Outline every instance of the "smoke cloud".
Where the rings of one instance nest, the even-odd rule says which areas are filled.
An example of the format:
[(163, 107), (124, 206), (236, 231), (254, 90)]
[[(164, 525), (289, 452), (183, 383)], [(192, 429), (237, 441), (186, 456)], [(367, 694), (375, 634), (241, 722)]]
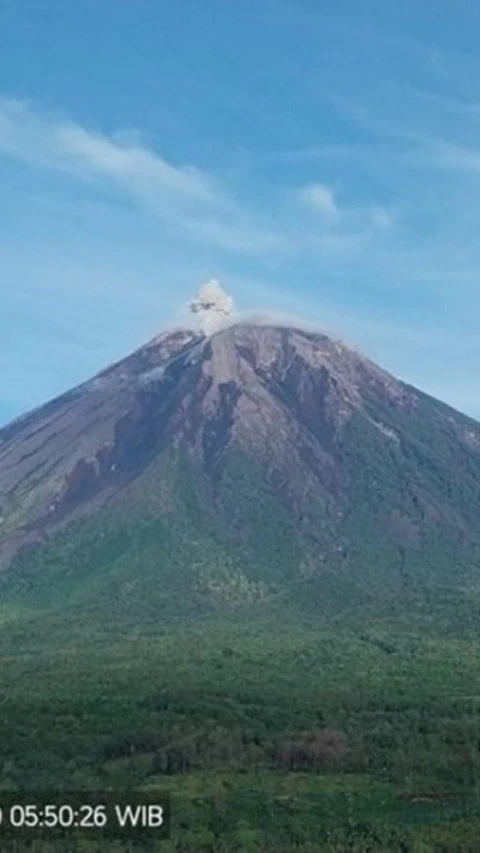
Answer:
[(203, 330), (206, 335), (212, 334), (224, 325), (226, 319), (234, 314), (234, 302), (232, 298), (216, 280), (212, 279), (200, 287), (198, 294), (189, 302), (189, 309), (192, 314), (198, 315)]

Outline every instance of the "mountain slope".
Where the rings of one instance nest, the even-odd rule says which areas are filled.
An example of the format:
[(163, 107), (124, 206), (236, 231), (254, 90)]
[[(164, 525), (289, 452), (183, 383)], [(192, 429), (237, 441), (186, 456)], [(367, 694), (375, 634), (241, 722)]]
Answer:
[(344, 607), (430, 606), (429, 602), (475, 603), (479, 588), (480, 498), (480, 425), (399, 381), (351, 349), (327, 336), (286, 328), (240, 324), (208, 337), (186, 331), (163, 335), (85, 385), (0, 430), (0, 556), (4, 569), (2, 581), (5, 600), (43, 607), (85, 606), (104, 612), (155, 618), (242, 607), (295, 607), (314, 614)]

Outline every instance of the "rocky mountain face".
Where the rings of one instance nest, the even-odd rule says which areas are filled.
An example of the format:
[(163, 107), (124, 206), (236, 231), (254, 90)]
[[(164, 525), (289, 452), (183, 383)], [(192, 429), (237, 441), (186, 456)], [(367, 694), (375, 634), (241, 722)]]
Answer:
[(0, 541), (3, 545), (4, 563), (23, 542), (40, 541), (47, 533), (66, 523), (78, 513), (89, 513), (99, 500), (106, 500), (146, 466), (151, 453), (160, 451), (166, 438), (168, 416), (181, 392), (176, 386), (176, 379), (189, 371), (189, 357), (201, 340), (193, 333), (181, 331), (157, 338), (128, 358), (102, 372), (92, 380), (15, 421), (0, 432)]
[(480, 538), (480, 425), (399, 381), (350, 348), (322, 334), (266, 325), (238, 324), (208, 336), (184, 330), (163, 334), (130, 356), (69, 393), (0, 430), (0, 564), (4, 570), (5, 589), (27, 575), (29, 589), (41, 582), (55, 588), (68, 580), (78, 592), (87, 563), (96, 576), (92, 596), (106, 583), (111, 597), (133, 585), (161, 586), (167, 599), (171, 579), (164, 564), (182, 564), (175, 574), (179, 597), (228, 603), (279, 596), (282, 590), (294, 589), (299, 601), (314, 601), (328, 594), (369, 600), (385, 593), (393, 600), (400, 590), (439, 589), (451, 584), (472, 594), (480, 582), (478, 559)]

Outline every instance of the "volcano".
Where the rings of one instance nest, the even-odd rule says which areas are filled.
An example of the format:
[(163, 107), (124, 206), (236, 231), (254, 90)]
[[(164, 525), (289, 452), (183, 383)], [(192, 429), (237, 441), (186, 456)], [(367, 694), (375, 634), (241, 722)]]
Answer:
[(475, 596), (480, 579), (480, 424), (400, 381), (345, 344), (321, 333), (254, 322), (233, 324), (210, 335), (184, 329), (167, 332), (78, 387), (0, 430), (0, 563), (3, 595), (49, 606), (59, 600), (76, 605), (129, 608), (140, 615), (146, 607), (160, 619), (174, 613), (267, 606), (272, 600), (314, 612), (332, 608), (399, 605)]

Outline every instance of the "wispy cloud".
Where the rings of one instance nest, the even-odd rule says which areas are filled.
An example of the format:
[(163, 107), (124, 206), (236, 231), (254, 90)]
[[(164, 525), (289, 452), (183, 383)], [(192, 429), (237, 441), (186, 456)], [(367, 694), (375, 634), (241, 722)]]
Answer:
[(333, 191), (327, 186), (318, 182), (308, 184), (299, 191), (299, 199), (312, 210), (317, 213), (325, 220), (329, 222), (335, 222), (339, 220), (340, 216), (340, 210), (336, 202)]
[(44, 114), (22, 101), (3, 98), (0, 102), (0, 150), (9, 156), (29, 162), (39, 162), (48, 167), (68, 171), (80, 178), (98, 176), (111, 179), (133, 192), (145, 193), (150, 186), (186, 198), (217, 204), (222, 200), (220, 194), (208, 177), (199, 170), (189, 166), (174, 166), (135, 140), (135, 134), (119, 134), (110, 138), (87, 130), (79, 125), (55, 116)]
[(446, 171), (455, 171), (476, 174), (480, 174), (480, 148), (474, 148), (453, 143), (440, 138), (430, 137), (425, 135), (417, 136), (411, 135), (410, 138), (418, 142), (421, 149), (421, 154), (424, 165), (429, 167)]
[(388, 230), (394, 227), (395, 222), (395, 218), (392, 212), (381, 206), (376, 205), (371, 208), (371, 218), (373, 225), (382, 230)]
[(105, 182), (134, 200), (169, 226), (185, 230), (200, 240), (214, 244), (221, 249), (255, 252), (268, 251), (285, 245), (285, 239), (257, 215), (245, 209), (220, 186), (213, 176), (191, 165), (174, 165), (140, 141), (135, 133), (119, 133), (109, 137), (96, 131), (90, 131), (78, 124), (35, 110), (32, 106), (18, 100), (2, 99), (0, 103), (0, 152), (14, 159), (67, 173), (81, 181)]
[(222, 198), (210, 179), (201, 171), (190, 166), (173, 166), (161, 157), (140, 144), (120, 135), (111, 139), (96, 133), (92, 133), (77, 125), (67, 124), (48, 128), (55, 149), (59, 157), (68, 158), (72, 167), (108, 177), (135, 193), (144, 194), (154, 187), (183, 198), (216, 205), (221, 204)]
[(291, 255), (298, 251), (328, 252), (331, 246), (337, 254), (340, 245), (346, 251), (363, 239), (362, 232), (373, 222), (384, 228), (387, 216), (369, 211), (357, 210), (355, 218), (343, 215), (332, 188), (320, 182), (312, 182), (293, 190), (293, 195), (307, 208), (331, 226), (344, 225), (337, 234), (328, 239), (317, 234), (316, 222), (296, 222), (290, 215), (288, 194), (276, 194), (280, 187), (273, 187), (269, 204), (262, 209), (246, 207), (211, 174), (194, 166), (169, 162), (157, 151), (143, 143), (136, 132), (120, 132), (110, 136), (86, 128), (70, 120), (42, 112), (26, 102), (0, 98), (0, 152), (11, 158), (67, 174), (78, 180), (92, 184), (100, 189), (105, 185), (126, 196), (159, 219), (165, 227), (179, 229), (198, 241), (214, 246), (218, 249), (265, 256), (274, 252)]

